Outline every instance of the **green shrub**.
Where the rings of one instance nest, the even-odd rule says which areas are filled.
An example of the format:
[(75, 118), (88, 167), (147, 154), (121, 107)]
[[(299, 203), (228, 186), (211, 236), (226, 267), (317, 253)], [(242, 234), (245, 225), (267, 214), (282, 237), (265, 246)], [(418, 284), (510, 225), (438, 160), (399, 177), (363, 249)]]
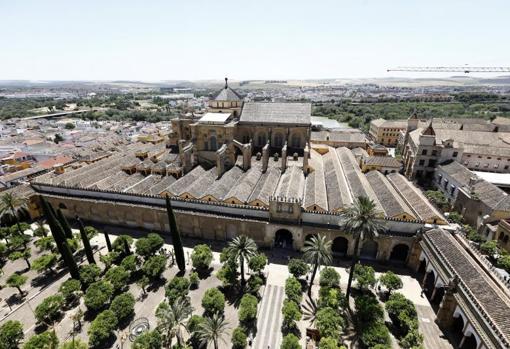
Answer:
[(165, 256), (159, 255), (154, 255), (156, 256), (149, 257), (144, 263), (142, 267), (142, 271), (148, 278), (152, 280), (159, 279), (163, 273), (166, 267), (167, 259)]
[(401, 340), (400, 342), (400, 346), (404, 349), (408, 349), (421, 348), (421, 344), (423, 343), (423, 335), (419, 333), (418, 328), (414, 328), (406, 334)]
[(407, 349), (420, 346), (423, 341), (423, 336), (418, 331), (418, 321), (416, 309), (413, 303), (400, 293), (394, 293), (389, 298), (385, 305), (387, 312), (397, 331), (397, 336), (401, 341), (401, 347)]
[(99, 278), (101, 274), (101, 269), (95, 264), (89, 264), (87, 265), (83, 265), (79, 267), (80, 280), (82, 281), (86, 288), (87, 286), (97, 281)]
[(239, 327), (238, 327), (236, 328), (235, 328), (232, 334), (232, 338), (231, 340), (233, 349), (244, 349), (247, 345), (247, 336), (243, 328)]
[(316, 325), (319, 332), (321, 336), (328, 337), (337, 337), (344, 325), (343, 319), (340, 315), (337, 310), (329, 307), (321, 308), (317, 313), (316, 318)]
[(169, 302), (174, 302), (177, 298), (181, 297), (185, 297), (189, 294), (190, 283), (188, 279), (184, 277), (176, 276), (170, 281), (166, 287), (165, 293), (167, 298), (168, 298)]
[(191, 256), (192, 264), (194, 269), (201, 270), (208, 270), (213, 259), (213, 255), (211, 250), (209, 246), (204, 244), (199, 244), (194, 247)]
[(218, 313), (222, 314), (224, 310), (225, 304), (225, 298), (222, 292), (216, 288), (211, 288), (206, 291), (202, 299), (202, 306), (207, 314), (211, 314), (210, 315)]
[(480, 251), (484, 254), (489, 256), (493, 256), (499, 252), (498, 246), (496, 240), (491, 240), (485, 242), (480, 245)]
[(320, 340), (319, 345), (319, 349), (340, 349), (340, 347), (338, 343), (338, 340), (332, 337), (322, 337)]
[(200, 340), (198, 331), (199, 331), (201, 325), (204, 321), (204, 317), (197, 315), (192, 315), (188, 321), (187, 326), (190, 336), (190, 342), (194, 348), (198, 348), (200, 345)]
[(301, 259), (299, 258), (294, 258), (289, 261), (288, 266), (289, 273), (293, 275), (294, 277), (299, 278), (305, 275), (309, 272), (309, 265)]
[(52, 253), (48, 254), (45, 254), (39, 257), (33, 261), (31, 268), (32, 269), (38, 272), (50, 271), (54, 271), (53, 270), (52, 268), (56, 265), (57, 261), (57, 255)]
[(302, 286), (298, 279), (294, 277), (288, 277), (285, 283), (285, 293), (287, 298), (291, 300), (292, 300), (298, 304), (300, 304), (302, 299)]
[(330, 307), (337, 310), (346, 307), (346, 301), (345, 297), (340, 288), (320, 287), (319, 293), (318, 308)]
[(249, 294), (245, 294), (241, 299), (239, 309), (239, 321), (242, 323), (247, 324), (255, 320), (257, 313), (257, 307), (258, 301), (255, 296)]
[(293, 334), (288, 334), (284, 337), (283, 338), (282, 343), (280, 347), (280, 349), (301, 349), (301, 345), (299, 342), (299, 338)]
[(129, 292), (125, 292), (116, 296), (111, 303), (109, 310), (110, 310), (116, 315), (119, 322), (122, 322), (131, 316), (134, 312), (135, 299), (133, 295)]
[(161, 248), (164, 244), (164, 241), (159, 234), (153, 233), (149, 233), (146, 237), (138, 239), (135, 244), (137, 254), (145, 258), (148, 258), (155, 255)]
[(53, 295), (46, 298), (36, 307), (34, 313), (36, 318), (39, 323), (43, 323), (47, 325), (51, 325), (56, 319), (60, 315), (61, 309), (64, 303), (64, 299), (62, 295), (58, 294), (57, 295)]
[(114, 267), (109, 269), (105, 275), (105, 280), (109, 281), (112, 285), (115, 293), (122, 290), (127, 287), (127, 282), (129, 278), (129, 272), (126, 271), (123, 267), (119, 266), (118, 267)]
[(86, 234), (89, 240), (93, 238), (99, 234), (99, 231), (93, 227), (91, 226), (86, 226), (85, 229)]
[[(33, 336), (23, 345), (23, 349), (52, 349), (57, 348), (59, 342), (57, 337), (54, 331), (46, 331), (39, 334)], [(1, 345), (0, 347), (4, 348)]]
[(368, 323), (374, 321), (382, 321), (384, 317), (384, 311), (382, 307), (379, 303), (377, 299), (372, 295), (363, 295), (355, 298), (355, 302), (356, 316), (358, 323)]
[(266, 256), (262, 253), (257, 253), (257, 254), (251, 257), (248, 264), (249, 268), (255, 273), (261, 273), (261, 272), (267, 264), (268, 261)]
[(124, 268), (127, 271), (131, 273), (135, 272), (137, 270), (138, 266), (138, 259), (136, 255), (132, 254), (127, 256), (121, 261), (121, 262), (120, 266)]
[(384, 322), (380, 321), (373, 321), (364, 326), (363, 327), (362, 332), (360, 337), (362, 342), (366, 347), (370, 348), (374, 347), (379, 344), (382, 345), (389, 346), (391, 342), (388, 328), (385, 326)]
[(339, 287), (340, 281), (340, 276), (337, 271), (333, 268), (329, 267), (325, 267), (320, 273), (320, 286), (331, 287)]
[(401, 278), (397, 275), (391, 271), (387, 271), (386, 273), (381, 276), (379, 280), (381, 283), (388, 291), (390, 293), (394, 290), (399, 289), (403, 287), (403, 283)]
[(251, 275), (247, 283), (249, 292), (256, 295), (257, 294), (258, 294), (260, 288), (264, 283), (263, 279), (260, 276), (256, 275)]
[(291, 300), (285, 299), (283, 303), (282, 311), (283, 317), (283, 327), (288, 330), (292, 329), (296, 327), (296, 321), (300, 321), (302, 314), (298, 304)]
[(160, 349), (163, 347), (162, 343), (162, 339), (161, 335), (158, 330), (153, 330), (144, 333), (137, 337), (133, 343), (131, 349)]
[(81, 284), (79, 280), (74, 279), (70, 278), (61, 284), (60, 288), (59, 286), (59, 291), (63, 297), (66, 304), (71, 304), (75, 302), (79, 297), (81, 293)]
[(23, 326), (21, 322), (14, 320), (9, 320), (0, 325), (0, 343), (2, 348), (9, 349), (16, 349), (19, 347), (19, 343), (23, 340), (24, 337)]
[(191, 272), (189, 276), (190, 286), (190, 288), (195, 289), (197, 289), (199, 285), (200, 281), (199, 276), (197, 272)]
[(448, 220), (453, 223), (461, 224), (462, 222), (462, 218), (461, 214), (455, 211), (451, 211), (448, 216)]
[(239, 274), (237, 270), (237, 263), (232, 259), (227, 259), (223, 262), (223, 265), (217, 273), (218, 279), (222, 281), (223, 287), (231, 287), (237, 284)]
[(119, 235), (112, 244), (112, 249), (117, 252), (121, 254), (126, 255), (125, 250), (126, 242), (129, 248), (131, 246), (133, 242), (133, 238), (131, 236), (127, 235)]
[(93, 283), (89, 286), (85, 294), (84, 301), (85, 305), (90, 309), (96, 311), (105, 307), (108, 305), (113, 294), (113, 286), (109, 282), (101, 280)]
[(88, 330), (89, 344), (92, 347), (99, 347), (103, 345), (113, 334), (118, 322), (116, 317), (114, 313), (110, 310), (105, 310), (96, 317), (92, 322)]
[(498, 267), (504, 269), (508, 272), (510, 273), (510, 255), (503, 255), (498, 259), (497, 264)]
[(358, 286), (362, 289), (367, 289), (374, 286), (376, 281), (374, 269), (370, 266), (363, 265), (361, 264), (356, 264), (354, 272), (354, 278), (357, 282)]

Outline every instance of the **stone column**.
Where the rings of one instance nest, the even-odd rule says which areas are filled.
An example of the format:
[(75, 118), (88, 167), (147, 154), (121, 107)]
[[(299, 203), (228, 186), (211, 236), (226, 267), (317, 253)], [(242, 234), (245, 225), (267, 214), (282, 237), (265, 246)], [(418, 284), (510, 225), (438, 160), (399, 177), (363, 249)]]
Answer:
[(454, 321), (453, 314), (457, 305), (457, 302), (454, 296), (454, 292), (447, 291), (444, 296), (437, 313), (436, 322), (441, 328), (446, 329), (451, 327)]
[(439, 288), (435, 286), (433, 290), (430, 298), (430, 302), (434, 302), (433, 301), (436, 295), (438, 289)]

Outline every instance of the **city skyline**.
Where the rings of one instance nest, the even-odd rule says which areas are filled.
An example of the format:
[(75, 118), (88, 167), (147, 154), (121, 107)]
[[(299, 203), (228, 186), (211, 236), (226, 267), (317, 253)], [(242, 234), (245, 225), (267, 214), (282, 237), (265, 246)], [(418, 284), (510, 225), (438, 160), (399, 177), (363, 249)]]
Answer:
[[(510, 28), (504, 25), (510, 5), (502, 1), (491, 1), (489, 5), (474, 1), (469, 2), (451, 1), (446, 4), (436, 1), (419, 4), (402, 1), (316, 2), (312, 4), (284, 1), (276, 3), (264, 2), (241, 4), (231, 1), (211, 4), (199, 1), (183, 3), (157, 1), (141, 4), (130, 2), (110, 2), (106, 4), (96, 1), (85, 4), (71, 4), (61, 1), (42, 4), (34, 1), (0, 4), (0, 31), (5, 33), (0, 60), (0, 80), (131, 80), (152, 81), (175, 80), (220, 80), (224, 75), (236, 80), (259, 79), (298, 79), (400, 77), (442, 77), (462, 74), (387, 73), (386, 69), (398, 66), (508, 66), (509, 48), (501, 44), (510, 33)], [(468, 76), (491, 76), (504, 74), (471, 74)]]

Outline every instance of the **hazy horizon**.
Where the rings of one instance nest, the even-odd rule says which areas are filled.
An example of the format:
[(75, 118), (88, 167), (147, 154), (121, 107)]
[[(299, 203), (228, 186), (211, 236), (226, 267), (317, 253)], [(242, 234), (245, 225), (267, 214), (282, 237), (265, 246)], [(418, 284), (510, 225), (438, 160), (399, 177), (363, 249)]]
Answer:
[[(0, 32), (4, 33), (0, 58), (0, 80), (65, 81), (164, 81), (181, 80), (194, 81), (221, 80), (225, 75), (236, 81), (277, 79), (290, 80), (404, 78), (447, 78), (464, 75), (460, 73), (388, 73), (385, 69), (405, 66), (509, 66), (510, 47), (503, 44), (510, 35), (510, 27), (505, 24), (510, 10), (510, 3), (506, 1), (443, 1), (413, 2), (402, 0), (373, 1), (321, 0), (313, 2), (283, 0), (276, 2), (266, 0), (242, 3), (230, 0), (213, 3), (199, 0), (183, 2), (156, 0), (146, 2), (89, 0), (86, 4), (57, 0), (49, 2), (26, 0), (0, 3)], [(468, 77), (495, 77), (509, 74), (464, 74)]]

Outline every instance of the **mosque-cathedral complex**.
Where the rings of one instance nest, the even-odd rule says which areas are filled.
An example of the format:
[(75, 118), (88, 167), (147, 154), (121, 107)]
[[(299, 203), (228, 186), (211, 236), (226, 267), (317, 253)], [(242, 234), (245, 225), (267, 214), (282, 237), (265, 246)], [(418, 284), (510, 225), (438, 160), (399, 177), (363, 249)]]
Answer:
[(452, 230), (444, 216), (428, 201), (419, 188), (398, 172), (384, 174), (378, 171), (363, 173), (354, 151), (346, 147), (314, 146), (311, 135), (311, 105), (307, 103), (273, 103), (247, 102), (225, 82), (225, 86), (209, 103), (208, 111), (201, 115), (188, 115), (172, 120), (172, 131), (165, 143), (130, 144), (121, 151), (87, 165), (75, 168), (71, 166), (35, 178), (30, 186), (70, 217), (79, 216), (86, 221), (166, 232), (168, 228), (164, 197), (170, 195), (181, 234), (185, 236), (208, 239), (227, 240), (241, 234), (249, 235), (261, 246), (301, 250), (306, 239), (315, 234), (324, 234), (333, 241), (332, 251), (336, 257), (352, 256), (354, 247), (352, 236), (341, 229), (340, 214), (359, 196), (367, 196), (375, 202), (385, 230), (376, 240), (366, 240), (360, 248), (360, 257), (386, 263), (401, 263), (420, 273), (427, 292), (438, 305), (438, 323), (444, 327), (459, 326), (465, 341), (475, 340), (475, 348), (510, 348), (508, 332), (510, 303), (508, 284), (490, 275), (486, 265), (474, 263), (461, 238), (448, 233)]

